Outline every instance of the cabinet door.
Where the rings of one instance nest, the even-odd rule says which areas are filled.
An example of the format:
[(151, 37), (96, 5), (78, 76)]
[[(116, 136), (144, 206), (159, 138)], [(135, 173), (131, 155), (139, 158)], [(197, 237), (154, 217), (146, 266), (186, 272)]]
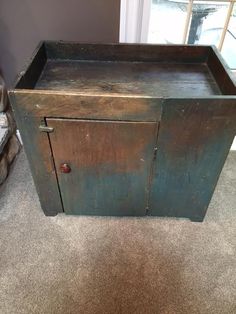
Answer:
[(125, 215), (145, 215), (149, 191), (149, 181), (154, 149), (157, 133), (157, 123), (153, 122), (129, 122), (92, 120), (58, 119), (47, 118), (47, 122), (48, 126), (53, 127), (54, 131), (49, 135), (58, 178), (59, 187), (65, 212), (71, 214), (114, 215), (120, 216)]

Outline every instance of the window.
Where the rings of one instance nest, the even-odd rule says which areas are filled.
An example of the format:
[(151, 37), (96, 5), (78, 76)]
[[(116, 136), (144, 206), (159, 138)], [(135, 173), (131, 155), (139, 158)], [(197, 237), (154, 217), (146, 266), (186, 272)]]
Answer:
[(121, 0), (121, 25), (123, 33), (120, 33), (120, 42), (140, 42), (168, 44), (195, 44), (214, 45), (218, 48), (229, 67), (236, 70), (236, 0), (225, 0), (221, 1), (217, 0), (161, 0)]

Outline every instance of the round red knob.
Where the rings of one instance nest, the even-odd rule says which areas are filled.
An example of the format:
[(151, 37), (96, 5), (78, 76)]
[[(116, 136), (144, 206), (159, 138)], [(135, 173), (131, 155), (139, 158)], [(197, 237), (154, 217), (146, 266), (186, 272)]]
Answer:
[(63, 173), (70, 173), (71, 171), (71, 170), (70, 166), (66, 163), (62, 163), (60, 166), (60, 171)]

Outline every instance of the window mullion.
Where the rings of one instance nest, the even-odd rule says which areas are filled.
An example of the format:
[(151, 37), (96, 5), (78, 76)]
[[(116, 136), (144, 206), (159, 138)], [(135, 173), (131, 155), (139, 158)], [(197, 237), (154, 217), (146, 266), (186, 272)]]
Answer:
[(222, 49), (226, 34), (229, 24), (232, 12), (233, 12), (234, 4), (233, 0), (232, 2), (231, 0), (229, 7), (227, 15), (225, 22), (225, 23), (222, 33), (219, 45), (218, 46), (219, 51), (223, 50)]
[(184, 44), (188, 43), (187, 42), (188, 33), (191, 19), (192, 10), (193, 6), (193, 0), (190, 0), (188, 4), (187, 13), (185, 25), (183, 37), (183, 39), (182, 43)]

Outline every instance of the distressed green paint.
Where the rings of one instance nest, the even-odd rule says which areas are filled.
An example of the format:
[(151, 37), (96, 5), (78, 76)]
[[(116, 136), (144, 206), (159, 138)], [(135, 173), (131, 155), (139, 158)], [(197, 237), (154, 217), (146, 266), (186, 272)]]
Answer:
[(116, 173), (112, 173), (112, 169), (108, 170), (105, 166), (98, 169), (78, 169), (72, 164), (72, 173), (68, 174), (59, 174), (59, 181), (65, 212), (68, 214), (93, 215), (127, 216), (141, 216), (146, 215), (146, 204), (148, 177), (148, 171), (140, 173), (126, 173), (120, 174)]
[[(157, 128), (157, 123), (142, 122), (86, 121), (63, 119), (47, 119), (48, 125), (54, 127), (54, 132), (49, 134), (58, 175), (58, 179), (65, 212), (69, 214), (128, 216), (142, 216), (146, 214), (149, 191), (149, 182), (151, 166), (153, 159)], [(59, 166), (64, 163), (70, 164), (71, 173), (62, 173)], [(113, 136), (109, 137), (108, 132)]]
[[(60, 212), (63, 212), (63, 209), (59, 191), (54, 167), (52, 161), (51, 151), (48, 138), (48, 134), (39, 132), (39, 126), (43, 118), (33, 116), (33, 115), (24, 109), (20, 102), (18, 102), (17, 96), (10, 92), (10, 98), (16, 120), (23, 142), (26, 153), (30, 166), (36, 189), (39, 196), (40, 203), (45, 215), (53, 216)], [(44, 146), (44, 149), (41, 147)]]
[[(74, 43), (42, 42), (33, 55), (25, 71), (21, 71), (14, 91), (10, 91), (10, 98), (22, 137), (36, 187), (44, 213), (50, 216), (62, 211), (62, 198), (68, 213), (82, 213), (116, 215), (143, 215), (148, 205), (150, 214), (158, 216), (186, 217), (198, 221), (202, 221), (236, 131), (236, 88), (230, 73), (217, 51), (211, 47), (164, 45), (95, 45)], [(56, 152), (51, 146), (49, 134), (39, 132), (39, 125), (48, 118), (81, 119), (93, 121), (110, 120), (124, 122), (143, 122), (160, 123), (160, 135), (158, 139), (149, 134), (146, 139), (145, 158), (147, 162), (141, 173), (130, 168), (128, 172), (118, 174), (115, 164), (98, 165), (79, 167), (72, 163), (73, 173), (71, 177), (63, 177), (55, 171), (54, 162), (58, 168)], [(142, 73), (139, 69), (141, 65), (129, 64), (123, 71), (120, 67), (116, 73), (106, 64), (107, 70), (97, 63), (98, 68), (90, 68), (94, 73), (94, 85), (86, 82), (87, 73), (83, 74), (80, 67), (77, 79), (77, 89), (72, 88), (77, 75), (65, 70), (59, 73), (55, 67), (46, 85), (41, 85), (43, 74), (47, 78), (46, 69), (51, 60), (62, 60), (73, 64), (75, 60), (83, 60), (141, 62)], [(117, 150), (123, 150), (123, 144), (131, 134), (128, 130)], [(134, 132), (133, 137), (137, 141), (144, 136), (142, 132)], [(63, 141), (72, 137), (66, 128), (62, 137)], [(155, 159), (151, 147), (157, 144), (157, 153)], [(85, 150), (89, 157), (92, 151), (89, 145)], [(134, 154), (130, 153), (126, 160), (132, 160)], [(113, 80), (117, 72), (121, 79)], [(67, 146), (72, 148), (77, 138)], [(59, 90), (51, 89), (55, 83)], [(106, 138), (106, 132), (99, 137)]]
[(184, 100), (165, 100), (157, 145), (158, 149), (155, 161), (154, 171), (150, 199), (150, 203), (151, 215), (177, 217), (186, 217), (196, 221), (202, 221), (204, 217), (218, 179), (233, 140), (236, 130), (235, 120), (236, 116), (236, 106), (233, 101), (223, 102), (219, 100), (189, 100)]

